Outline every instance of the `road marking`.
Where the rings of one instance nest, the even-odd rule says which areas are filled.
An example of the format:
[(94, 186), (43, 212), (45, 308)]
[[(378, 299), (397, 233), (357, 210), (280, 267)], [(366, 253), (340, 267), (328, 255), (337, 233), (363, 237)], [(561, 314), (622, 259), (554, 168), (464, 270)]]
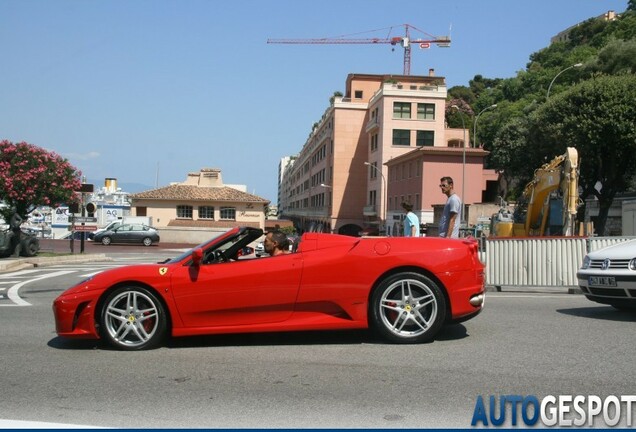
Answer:
[(31, 306), (31, 304), (23, 299), (19, 295), (19, 289), (26, 284), (34, 281), (38, 281), (67, 274), (74, 272), (72, 271), (60, 271), (56, 272), (47, 274), (18, 283), (12, 286), (7, 292), (6, 297), (14, 303), (12, 304), (0, 304), (0, 306), (8, 307), (13, 306)]
[(30, 269), (28, 270), (24, 270), (18, 271), (4, 275), (0, 275), (0, 279), (10, 277), (12, 278), (17, 276), (18, 277), (20, 276), (31, 275), (35, 273), (43, 271), (40, 269)]
[(79, 278), (86, 278), (91, 277), (95, 275), (103, 272), (105, 270), (98, 270), (100, 271), (91, 272), (93, 273), (88, 273), (76, 276)]

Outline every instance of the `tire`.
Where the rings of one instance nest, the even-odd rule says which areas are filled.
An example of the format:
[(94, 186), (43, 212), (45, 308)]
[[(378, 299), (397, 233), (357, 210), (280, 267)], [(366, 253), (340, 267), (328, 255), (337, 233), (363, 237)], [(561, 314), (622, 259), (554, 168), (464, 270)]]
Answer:
[(151, 349), (159, 345), (166, 337), (168, 325), (166, 313), (162, 303), (154, 293), (144, 288), (135, 286), (125, 286), (115, 290), (108, 295), (102, 304), (99, 321), (100, 325), (101, 338), (114, 348), (130, 351)]
[(101, 243), (106, 246), (111, 244), (112, 240), (110, 237), (106, 236), (101, 239)]
[(20, 255), (26, 257), (32, 257), (36, 255), (39, 251), (39, 243), (37, 239), (32, 237), (27, 237), (21, 241), (21, 246)]
[(144, 246), (151, 246), (152, 244), (153, 243), (151, 238), (147, 237), (145, 237), (142, 242)]
[(636, 304), (620, 303), (613, 303), (615, 304), (611, 304), (611, 306), (620, 311), (631, 312), (636, 312)]
[(379, 284), (372, 295), (370, 307), (371, 326), (383, 338), (394, 343), (421, 343), (431, 340), (438, 332), (446, 319), (446, 300), (439, 286), (429, 278), (417, 273), (409, 272), (404, 272), (390, 276)]

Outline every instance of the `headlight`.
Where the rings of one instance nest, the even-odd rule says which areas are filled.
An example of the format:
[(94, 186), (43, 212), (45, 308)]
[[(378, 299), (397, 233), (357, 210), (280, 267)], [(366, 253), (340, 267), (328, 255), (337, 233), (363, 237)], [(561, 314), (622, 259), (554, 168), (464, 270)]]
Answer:
[(629, 269), (632, 270), (636, 271), (636, 258), (634, 258), (630, 260), (629, 265)]
[[(590, 265), (591, 261), (591, 259), (586, 255), (583, 261), (582, 268), (583, 269), (588, 269)], [(630, 261), (630, 265), (631, 267), (631, 263)], [(633, 259), (632, 261), (634, 261)]]

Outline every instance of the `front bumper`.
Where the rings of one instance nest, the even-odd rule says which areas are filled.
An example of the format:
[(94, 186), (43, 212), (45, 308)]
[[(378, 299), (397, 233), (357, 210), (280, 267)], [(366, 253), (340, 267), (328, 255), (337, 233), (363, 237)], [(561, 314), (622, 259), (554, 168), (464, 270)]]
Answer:
[(76, 294), (64, 295), (57, 298), (53, 304), (53, 310), (57, 334), (62, 337), (86, 339), (99, 339), (99, 334), (95, 320), (95, 311), (97, 300), (94, 293), (90, 292)]

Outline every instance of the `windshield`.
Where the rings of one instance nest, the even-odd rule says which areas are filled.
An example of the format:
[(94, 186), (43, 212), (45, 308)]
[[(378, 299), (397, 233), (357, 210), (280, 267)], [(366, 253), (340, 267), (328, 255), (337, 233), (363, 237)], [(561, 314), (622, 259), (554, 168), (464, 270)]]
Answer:
[(204, 256), (208, 256), (213, 252), (218, 250), (224, 252), (229, 251), (233, 254), (243, 247), (262, 235), (262, 230), (253, 228), (241, 228), (235, 235), (231, 235), (219, 242), (218, 243), (217, 239), (228, 234), (228, 232), (219, 234), (212, 238), (212, 239), (200, 244), (172, 259), (165, 261), (165, 263), (175, 263), (180, 262), (190, 257), (193, 249), (202, 248), (204, 251)]

